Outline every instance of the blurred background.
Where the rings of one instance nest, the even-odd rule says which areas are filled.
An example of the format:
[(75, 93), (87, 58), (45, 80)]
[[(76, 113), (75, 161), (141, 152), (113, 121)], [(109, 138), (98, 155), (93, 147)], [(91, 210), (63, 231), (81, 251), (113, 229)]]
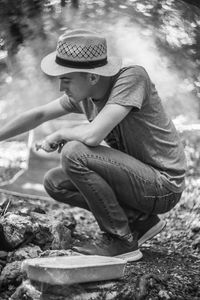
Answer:
[(85, 28), (102, 32), (108, 39), (109, 51), (122, 56), (125, 64), (132, 63), (144, 66), (151, 76), (170, 115), (174, 118), (181, 115), (189, 122), (200, 119), (200, 76), (199, 72), (200, 66), (200, 16), (199, 1), (163, 0), (60, 0), (31, 0), (27, 1), (23, 0), (14, 1), (10, 0), (0, 0), (0, 7), (0, 121), (5, 123), (12, 115), (24, 110), (50, 101), (59, 95), (59, 88), (57, 80), (45, 76), (40, 69), (40, 62), (42, 57), (55, 49), (58, 36), (67, 28)]
[[(200, 6), (199, 0), (90, 0), (20, 0), (16, 1), (10, 0), (0, 0), (0, 127), (17, 114), (32, 107), (46, 103), (60, 96), (58, 80), (44, 75), (40, 68), (41, 59), (55, 48), (58, 36), (67, 29), (82, 28), (94, 30), (103, 33), (108, 39), (108, 51), (116, 55), (122, 56), (124, 64), (137, 64), (145, 67), (156, 86), (165, 107), (167, 111), (175, 122), (184, 124), (199, 123), (200, 117)], [(54, 122), (47, 122), (34, 131), (34, 139), (39, 139), (52, 131), (56, 126)], [(66, 119), (74, 119), (75, 115), (69, 115)], [(28, 145), (28, 136), (24, 140)]]

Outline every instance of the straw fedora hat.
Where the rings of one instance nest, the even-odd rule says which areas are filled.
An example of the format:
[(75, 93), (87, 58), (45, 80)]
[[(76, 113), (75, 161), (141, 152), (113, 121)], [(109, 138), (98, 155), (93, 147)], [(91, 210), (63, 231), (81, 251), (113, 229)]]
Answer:
[(121, 58), (112, 56), (107, 57), (107, 46), (106, 39), (100, 35), (94, 32), (86, 30), (69, 30), (59, 37), (56, 50), (44, 57), (41, 63), (41, 68), (46, 75), (55, 76), (60, 76), (68, 73), (77, 72), (81, 72), (92, 73), (104, 76), (112, 76), (116, 74), (120, 70), (122, 63)]

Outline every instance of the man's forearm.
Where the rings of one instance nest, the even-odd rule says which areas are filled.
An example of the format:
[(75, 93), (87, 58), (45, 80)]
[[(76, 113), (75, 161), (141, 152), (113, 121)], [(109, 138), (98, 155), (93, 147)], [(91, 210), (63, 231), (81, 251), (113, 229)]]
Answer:
[(58, 130), (51, 134), (52, 135), (47, 136), (44, 142), (45, 147), (42, 147), (47, 149), (46, 151), (51, 152), (47, 150), (50, 149), (54, 149), (50, 146), (58, 145), (61, 142), (65, 141), (66, 142), (73, 140), (81, 141), (83, 143), (89, 146), (95, 146), (99, 145), (102, 140), (100, 139), (95, 135), (94, 134), (92, 129), (90, 123), (86, 123), (88, 124), (79, 125), (71, 127), (66, 127)]
[(0, 129), (0, 141), (2, 141), (10, 138), (20, 134), (28, 131), (34, 128), (43, 123), (42, 115), (37, 113), (38, 112), (32, 112), (30, 113), (29, 111), (24, 113), (7, 124)]

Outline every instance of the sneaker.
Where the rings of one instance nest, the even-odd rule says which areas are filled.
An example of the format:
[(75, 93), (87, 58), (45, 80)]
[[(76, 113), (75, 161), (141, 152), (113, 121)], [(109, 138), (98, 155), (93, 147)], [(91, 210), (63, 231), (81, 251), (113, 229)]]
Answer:
[(123, 259), (125, 259), (127, 262), (136, 261), (142, 258), (142, 254), (140, 250), (138, 249), (138, 245), (136, 237), (136, 235), (130, 234), (127, 235), (122, 238), (120, 237), (112, 236), (106, 233), (107, 234), (103, 234), (103, 238), (102, 241), (96, 242), (92, 244), (91, 243), (87, 245), (79, 247), (75, 246), (71, 249), (82, 254), (89, 255), (95, 255), (106, 256), (115, 257)]
[(138, 245), (139, 247), (143, 244), (148, 240), (152, 239), (152, 238), (163, 230), (166, 224), (166, 222), (162, 220), (156, 215), (150, 215), (149, 217), (144, 220), (138, 220), (132, 223), (129, 223), (129, 224), (131, 231), (135, 231), (138, 232)]

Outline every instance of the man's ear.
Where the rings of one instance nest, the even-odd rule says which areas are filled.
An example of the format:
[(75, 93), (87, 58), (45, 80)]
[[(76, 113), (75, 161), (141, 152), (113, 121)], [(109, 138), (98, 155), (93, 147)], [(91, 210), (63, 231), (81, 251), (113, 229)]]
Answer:
[(88, 78), (91, 85), (95, 85), (99, 80), (100, 79), (100, 75), (88, 73)]

